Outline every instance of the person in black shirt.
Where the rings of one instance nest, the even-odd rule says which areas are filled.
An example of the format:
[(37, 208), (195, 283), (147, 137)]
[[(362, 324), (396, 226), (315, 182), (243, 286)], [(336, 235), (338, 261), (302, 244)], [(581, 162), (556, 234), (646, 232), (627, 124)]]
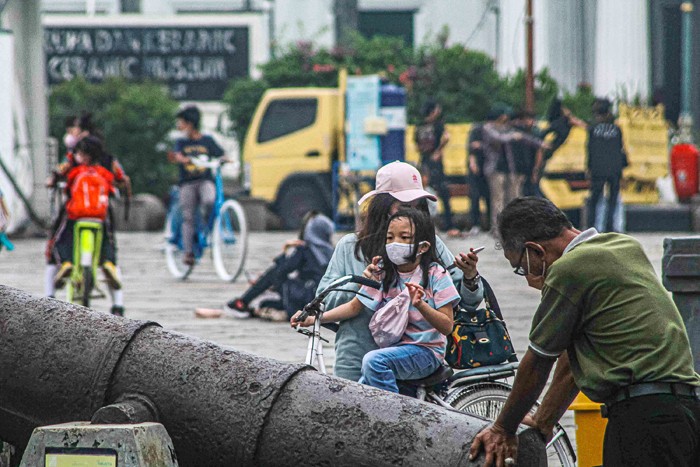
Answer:
[(469, 192), (471, 207), (470, 213), (471, 219), (471, 229), (469, 233), (473, 235), (480, 232), (481, 221), (480, 200), (483, 199), (485, 203), (487, 211), (487, 219), (491, 219), (491, 205), (490, 192), (487, 179), (483, 172), (485, 157), (483, 149), (482, 123), (474, 123), (471, 128), (468, 137), (467, 145), (468, 163), (468, 178)]
[(173, 153), (169, 154), (170, 161), (179, 165), (180, 204), (183, 216), (182, 231), (183, 248), (185, 253), (183, 263), (193, 265), (195, 260), (193, 252), (193, 246), (195, 231), (195, 214), (200, 205), (204, 207), (204, 219), (208, 219), (215, 201), (216, 191), (212, 170), (198, 167), (192, 163), (192, 158), (202, 157), (219, 158), (224, 155), (223, 149), (216, 143), (212, 137), (201, 133), (199, 128), (201, 116), (199, 109), (195, 106), (185, 108), (177, 114), (177, 129), (185, 133), (185, 137), (176, 140)]
[(627, 166), (627, 157), (620, 128), (614, 122), (614, 118), (610, 112), (610, 102), (606, 99), (597, 99), (593, 107), (595, 123), (588, 128), (587, 155), (587, 173), (591, 183), (591, 189), (588, 204), (588, 221), (591, 226), (595, 223), (597, 204), (606, 184), (608, 191), (605, 231), (613, 231), (613, 217), (619, 192), (623, 168)]
[[(516, 141), (512, 144), (515, 166), (515, 172), (525, 178), (520, 196), (542, 196), (539, 187), (539, 183), (540, 169), (543, 164), (543, 149), (531, 145), (525, 144), (521, 141)], [(512, 122), (514, 129), (537, 138), (541, 138), (541, 134), (535, 125), (535, 117), (532, 112), (522, 111), (516, 114)]]
[(416, 129), (414, 137), (415, 142), (421, 155), (421, 162), (422, 172), (428, 175), (428, 183), (434, 189), (441, 200), (443, 207), (444, 223), (443, 227), (450, 237), (459, 235), (459, 230), (455, 229), (452, 223), (452, 213), (450, 203), (450, 194), (444, 172), (443, 161), (443, 150), (449, 141), (449, 135), (445, 130), (444, 124), (441, 118), (441, 106), (431, 99), (425, 102), (421, 110), (423, 121)]

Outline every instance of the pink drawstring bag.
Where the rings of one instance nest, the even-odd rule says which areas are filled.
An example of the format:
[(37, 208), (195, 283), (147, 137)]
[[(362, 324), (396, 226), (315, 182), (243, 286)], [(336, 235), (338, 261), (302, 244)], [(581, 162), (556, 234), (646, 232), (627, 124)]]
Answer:
[[(411, 301), (408, 287), (406, 287), (400, 293), (381, 308), (374, 313), (369, 324), (369, 328), (376, 344), (381, 348), (389, 347), (400, 341), (401, 338), (405, 332), (408, 322)], [(412, 282), (416, 274), (414, 273), (410, 280)], [(420, 267), (415, 272), (420, 273)]]

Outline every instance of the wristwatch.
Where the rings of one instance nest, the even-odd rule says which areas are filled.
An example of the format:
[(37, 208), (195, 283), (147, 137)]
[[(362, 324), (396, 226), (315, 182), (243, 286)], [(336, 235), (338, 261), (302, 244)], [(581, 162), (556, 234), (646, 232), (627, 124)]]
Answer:
[(473, 278), (469, 279), (465, 278), (464, 276), (463, 281), (465, 285), (469, 290), (474, 291), (478, 289), (478, 281), (479, 281), (481, 277), (479, 273), (477, 271), (477, 273)]

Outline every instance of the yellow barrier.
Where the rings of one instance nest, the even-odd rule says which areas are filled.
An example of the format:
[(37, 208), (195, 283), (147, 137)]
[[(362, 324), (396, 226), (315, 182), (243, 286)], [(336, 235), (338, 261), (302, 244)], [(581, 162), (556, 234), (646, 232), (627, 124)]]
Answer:
[(582, 393), (579, 394), (571, 405), (568, 410), (573, 410), (576, 428), (577, 464), (580, 467), (593, 467), (602, 465), (603, 445), (604, 436), (607, 423), (607, 419), (602, 418), (600, 410), (601, 404), (593, 402)]
[[(653, 108), (639, 107), (632, 107), (620, 104), (618, 123), (622, 131), (630, 165), (623, 172), (622, 193), (623, 201), (628, 204), (654, 204), (658, 202), (658, 194), (655, 184), (656, 179), (668, 175), (668, 127), (664, 117), (663, 107), (659, 105)], [(547, 163), (546, 172), (550, 174), (578, 174), (580, 178), (585, 171), (587, 134), (584, 129), (573, 127), (567, 140)], [(463, 176), (466, 184), (467, 165), (466, 144), (471, 124), (449, 124), (445, 126), (451, 138), (444, 151), (444, 164), (446, 176)], [(546, 178), (541, 181), (541, 188), (547, 197), (562, 209), (574, 209), (582, 207), (588, 194), (588, 190), (574, 190), (566, 180)], [(419, 164), (419, 155), (413, 139), (414, 125), (407, 128), (405, 141), (406, 147), (406, 161)], [(452, 200), (453, 212), (465, 212), (470, 205), (466, 196), (454, 196)]]

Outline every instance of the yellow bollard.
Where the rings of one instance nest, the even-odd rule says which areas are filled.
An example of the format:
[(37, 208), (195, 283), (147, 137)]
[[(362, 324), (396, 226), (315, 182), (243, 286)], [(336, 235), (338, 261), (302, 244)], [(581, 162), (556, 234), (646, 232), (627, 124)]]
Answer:
[(573, 410), (576, 428), (577, 464), (580, 467), (593, 467), (602, 465), (603, 445), (605, 431), (607, 423), (607, 419), (603, 418), (600, 411), (601, 404), (592, 401), (586, 397), (583, 393), (579, 393), (574, 402), (570, 405), (569, 410)]

